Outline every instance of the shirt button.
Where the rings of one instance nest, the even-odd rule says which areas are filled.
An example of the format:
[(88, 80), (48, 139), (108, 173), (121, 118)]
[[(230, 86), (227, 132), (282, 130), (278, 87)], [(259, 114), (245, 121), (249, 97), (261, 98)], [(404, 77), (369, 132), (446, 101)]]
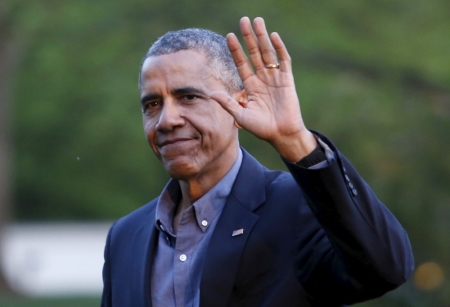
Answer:
[(182, 262), (186, 261), (187, 257), (185, 254), (181, 254), (179, 258), (181, 262), (182, 260)]
[(208, 224), (209, 223), (205, 220), (204, 219), (201, 223), (203, 227), (204, 225), (206, 227)]

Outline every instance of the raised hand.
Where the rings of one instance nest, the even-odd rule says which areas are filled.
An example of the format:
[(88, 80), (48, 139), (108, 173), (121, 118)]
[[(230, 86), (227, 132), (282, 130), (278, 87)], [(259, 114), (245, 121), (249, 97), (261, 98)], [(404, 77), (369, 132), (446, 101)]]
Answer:
[(227, 35), (227, 42), (240, 76), (243, 80), (247, 101), (241, 104), (237, 102), (227, 93), (219, 91), (210, 93), (210, 97), (215, 100), (234, 117), (238, 124), (259, 138), (268, 141), (287, 160), (295, 162), (307, 155), (317, 146), (316, 140), (310, 131), (306, 129), (300, 112), (299, 101), (295, 88), (290, 57), (278, 33), (273, 33), (269, 36), (262, 18), (256, 18), (253, 23), (254, 31), (250, 21), (247, 17), (243, 17), (240, 22), (240, 26), (244, 41), (250, 56), (254, 69), (245, 54), (236, 36), (232, 33)]

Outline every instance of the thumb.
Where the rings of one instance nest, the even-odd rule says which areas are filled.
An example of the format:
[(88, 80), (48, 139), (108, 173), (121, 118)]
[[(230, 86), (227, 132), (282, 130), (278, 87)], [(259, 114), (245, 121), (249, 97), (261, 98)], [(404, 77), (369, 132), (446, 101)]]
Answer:
[(222, 91), (215, 91), (209, 94), (210, 98), (214, 100), (220, 104), (224, 109), (232, 115), (235, 119), (240, 118), (243, 108), (239, 103), (228, 94), (226, 92)]

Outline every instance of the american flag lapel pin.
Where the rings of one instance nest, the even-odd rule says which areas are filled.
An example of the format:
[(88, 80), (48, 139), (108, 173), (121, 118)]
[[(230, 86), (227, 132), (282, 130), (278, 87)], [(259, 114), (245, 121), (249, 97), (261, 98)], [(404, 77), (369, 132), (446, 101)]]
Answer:
[(242, 235), (244, 231), (244, 229), (242, 228), (240, 229), (234, 230), (232, 233), (233, 238), (235, 236)]

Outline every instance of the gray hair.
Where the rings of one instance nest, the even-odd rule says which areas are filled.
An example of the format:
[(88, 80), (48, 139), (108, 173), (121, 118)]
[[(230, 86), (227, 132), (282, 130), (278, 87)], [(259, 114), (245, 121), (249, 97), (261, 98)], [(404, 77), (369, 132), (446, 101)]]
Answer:
[[(149, 49), (142, 61), (141, 70), (142, 72), (142, 65), (147, 58), (151, 56), (155, 56), (173, 53), (183, 50), (193, 50), (204, 54), (212, 76), (223, 82), (229, 94), (243, 89), (243, 83), (239, 75), (227, 45), (226, 39), (222, 36), (210, 30), (194, 28), (180, 30), (168, 32), (157, 40)], [(141, 71), (139, 77), (139, 88), (141, 85)]]

